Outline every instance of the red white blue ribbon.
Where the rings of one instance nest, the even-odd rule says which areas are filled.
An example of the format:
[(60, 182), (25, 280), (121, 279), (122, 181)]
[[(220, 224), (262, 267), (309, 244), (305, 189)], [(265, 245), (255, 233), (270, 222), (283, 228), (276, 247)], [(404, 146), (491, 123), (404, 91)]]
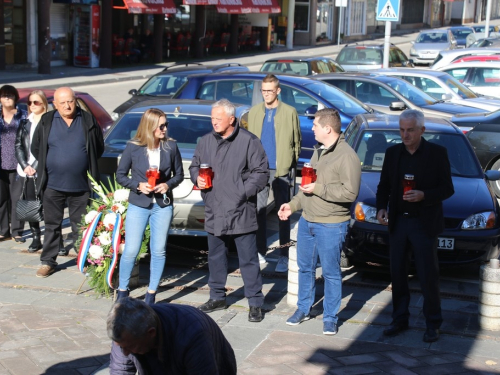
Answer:
[(107, 283), (110, 288), (114, 289), (112, 282), (113, 274), (117, 264), (119, 253), (119, 248), (121, 240), (121, 234), (120, 234), (123, 223), (120, 213), (116, 213), (116, 220), (113, 229), (111, 246), (113, 251), (112, 252), (113, 255), (111, 261), (109, 268), (107, 272), (106, 279)]
[(90, 247), (92, 243), (93, 236), (103, 212), (99, 212), (84, 232), (83, 235), (77, 259), (77, 266), (81, 273), (84, 273), (84, 270), (88, 252)]

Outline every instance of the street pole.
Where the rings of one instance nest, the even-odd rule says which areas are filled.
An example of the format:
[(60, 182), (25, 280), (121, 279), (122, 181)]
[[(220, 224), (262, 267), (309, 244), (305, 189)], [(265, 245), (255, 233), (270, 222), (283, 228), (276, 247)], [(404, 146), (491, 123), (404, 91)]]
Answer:
[(386, 21), (385, 30), (384, 47), (383, 64), (383, 68), (388, 68), (389, 62), (390, 45), (391, 27), (391, 23), (390, 21)]
[(294, 29), (295, 19), (294, 21), (295, 15), (294, 16), (295, 6), (295, 0), (289, 0), (288, 9), (287, 31), (286, 42), (286, 48), (290, 50), (293, 49)]
[(343, 8), (344, 7), (340, 6), (339, 14), (338, 31), (338, 45), (340, 45), (340, 38), (341, 30), (342, 16), (342, 12)]
[(488, 38), (489, 34), (489, 28), (491, 13), (491, 0), (487, 0), (486, 10), (486, 14), (485, 33), (485, 38)]

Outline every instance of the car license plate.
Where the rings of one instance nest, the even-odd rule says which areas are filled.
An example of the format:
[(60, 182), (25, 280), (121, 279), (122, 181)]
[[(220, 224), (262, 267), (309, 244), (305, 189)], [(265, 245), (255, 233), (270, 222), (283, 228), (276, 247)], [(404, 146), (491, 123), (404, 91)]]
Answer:
[(443, 250), (453, 250), (454, 248), (454, 238), (448, 238), (438, 237), (438, 247), (436, 248)]

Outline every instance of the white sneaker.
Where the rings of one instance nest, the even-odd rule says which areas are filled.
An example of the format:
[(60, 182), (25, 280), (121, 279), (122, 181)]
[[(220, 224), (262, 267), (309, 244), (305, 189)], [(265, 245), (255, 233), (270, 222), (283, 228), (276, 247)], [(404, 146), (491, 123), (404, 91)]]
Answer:
[(280, 256), (277, 262), (277, 264), (275, 270), (277, 272), (287, 272), (288, 270), (288, 261), (289, 261), (288, 257), (282, 256)]
[(268, 262), (267, 261), (265, 257), (266, 256), (264, 256), (260, 253), (258, 253), (259, 262), (260, 264), (264, 264)]

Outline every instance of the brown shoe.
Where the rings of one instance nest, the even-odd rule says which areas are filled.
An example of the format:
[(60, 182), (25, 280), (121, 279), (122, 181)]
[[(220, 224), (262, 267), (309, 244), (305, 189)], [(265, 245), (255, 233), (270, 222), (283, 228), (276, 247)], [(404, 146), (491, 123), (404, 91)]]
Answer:
[(42, 265), (38, 270), (36, 274), (36, 277), (45, 278), (49, 276), (55, 272), (55, 267), (52, 267), (48, 265)]

